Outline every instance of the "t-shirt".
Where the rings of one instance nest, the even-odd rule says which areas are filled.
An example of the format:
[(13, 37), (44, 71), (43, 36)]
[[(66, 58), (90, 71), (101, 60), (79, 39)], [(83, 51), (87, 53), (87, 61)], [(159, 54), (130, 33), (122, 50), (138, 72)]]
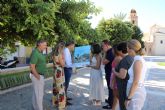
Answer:
[(112, 51), (112, 48), (108, 50), (106, 54), (106, 57), (105, 57), (108, 61), (109, 59), (109, 63), (105, 65), (105, 71), (106, 75), (110, 75), (112, 70), (112, 65), (111, 67), (112, 62), (114, 59), (114, 55)]
[[(133, 62), (133, 57), (132, 57), (128, 55), (123, 58), (115, 69), (118, 73), (119, 72), (121, 68), (128, 70), (131, 66)], [(125, 79), (122, 80), (129, 80), (129, 76), (128, 71), (126, 76)], [(121, 79), (119, 78), (117, 77), (117, 79)]]
[(134, 68), (133, 70), (134, 64), (136, 61), (141, 61), (142, 65), (142, 68), (140, 78), (138, 83), (141, 84), (143, 84), (145, 79), (145, 75), (147, 71), (146, 63), (143, 57), (139, 55), (136, 55), (134, 58), (134, 60), (131, 66), (128, 71), (130, 78), (128, 81), (129, 83), (133, 83), (134, 73)]
[(35, 64), (36, 65), (36, 69), (39, 74), (44, 75), (42, 74), (46, 73), (46, 56), (36, 48), (37, 49), (34, 49), (31, 55), (30, 60), (30, 64)]

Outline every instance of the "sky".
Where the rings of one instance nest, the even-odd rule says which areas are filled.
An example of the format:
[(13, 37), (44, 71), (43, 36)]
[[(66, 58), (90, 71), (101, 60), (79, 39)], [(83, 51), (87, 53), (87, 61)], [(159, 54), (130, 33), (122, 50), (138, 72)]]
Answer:
[(129, 21), (129, 17), (131, 9), (135, 9), (137, 13), (138, 19), (138, 25), (143, 32), (149, 32), (150, 27), (154, 25), (155, 24), (165, 27), (165, 0), (89, 0), (94, 3), (95, 6), (102, 9), (102, 12), (96, 16), (92, 16), (94, 17), (89, 21), (92, 23), (92, 27), (94, 27), (94, 29), (102, 18), (109, 19), (114, 17), (114, 14), (118, 14), (121, 12), (127, 14), (126, 19), (124, 20)]

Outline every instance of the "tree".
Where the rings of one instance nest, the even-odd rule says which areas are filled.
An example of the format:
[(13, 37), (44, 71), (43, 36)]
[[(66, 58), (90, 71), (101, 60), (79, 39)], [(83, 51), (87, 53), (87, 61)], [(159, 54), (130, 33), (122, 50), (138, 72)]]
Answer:
[(114, 14), (114, 19), (118, 19), (123, 21), (125, 18), (127, 14), (121, 12), (118, 14)]
[(90, 1), (81, 1), (77, 2), (73, 0), (63, 0), (65, 1), (59, 0), (8, 0), (6, 3), (6, 0), (1, 0), (0, 3), (0, 40), (1, 48), (5, 49), (6, 47), (13, 48), (15, 47), (15, 42), (20, 40), (22, 44), (26, 46), (29, 45), (34, 45), (37, 39), (41, 39), (39, 38), (45, 39), (48, 41), (49, 45), (54, 45), (57, 41), (61, 41), (76, 40), (78, 44), (79, 43), (81, 44), (85, 44), (89, 43), (88, 39), (89, 40), (93, 38), (96, 32), (91, 27), (91, 25), (87, 19), (89, 19), (89, 15), (93, 14), (97, 14), (101, 11), (95, 7)]
[(133, 39), (137, 39), (139, 41), (141, 41), (139, 42), (143, 45), (141, 46), (144, 47), (144, 41), (142, 41), (143, 33), (140, 28), (136, 25), (133, 24), (129, 22), (125, 22), (128, 27), (129, 25), (130, 29), (131, 27), (133, 31), (131, 37)]
[(57, 33), (54, 32), (54, 25), (55, 17), (55, 13), (58, 12), (58, 8), (60, 7), (60, 1), (56, 0), (48, 0), (50, 1), (44, 0), (8, 0), (8, 2), (4, 2), (7, 0), (1, 0), (0, 3), (0, 16), (1, 14), (0, 23), (0, 33), (1, 41), (3, 46), (9, 45), (11, 47), (16, 41), (20, 41), (25, 45), (33, 45), (37, 39), (42, 38), (52, 41), (49, 39), (54, 37), (53, 36)]
[(104, 20), (104, 19), (101, 21), (100, 22), (97, 28), (98, 28), (99, 32), (105, 33), (103, 34), (106, 36), (108, 36), (109, 40), (113, 43), (111, 44), (116, 44), (123, 41), (127, 41), (131, 39), (131, 37), (133, 30), (129, 27), (123, 22), (120, 20), (116, 19), (112, 19)]
[(57, 19), (55, 23), (55, 32), (60, 36), (58, 40), (62, 40), (66, 41), (70, 40), (74, 40), (80, 45), (84, 44), (88, 44), (90, 39), (93, 38), (94, 38), (95, 32), (91, 27), (91, 25), (88, 20), (90, 14), (96, 14), (100, 12), (100, 10), (95, 7), (90, 1), (81, 1), (79, 2), (73, 1), (62, 2), (60, 9), (59, 10), (60, 13), (56, 13)]

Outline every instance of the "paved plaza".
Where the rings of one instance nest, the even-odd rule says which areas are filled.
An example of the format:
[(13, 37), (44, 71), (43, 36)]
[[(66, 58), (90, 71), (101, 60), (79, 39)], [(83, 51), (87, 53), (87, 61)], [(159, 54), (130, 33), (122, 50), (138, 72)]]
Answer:
[[(146, 89), (147, 87), (147, 98), (145, 102), (145, 106), (144, 106), (143, 110), (165, 110), (165, 67), (158, 66), (155, 62), (160, 61), (161, 61), (165, 62), (165, 58), (163, 57), (158, 58), (154, 57), (146, 57), (147, 65), (149, 68), (147, 74), (147, 79), (145, 83)], [(100, 107), (96, 107), (91, 105), (91, 103), (88, 98), (89, 96), (89, 81), (90, 75), (89, 73), (90, 69), (88, 68), (84, 68), (79, 70), (77, 74), (72, 75), (72, 80), (69, 89), (69, 96), (73, 98), (72, 103), (74, 104), (71, 106), (69, 106), (65, 109), (70, 110), (102, 110), (102, 108)], [(31, 84), (26, 84), (28, 85), (25, 85), (15, 89), (16, 88), (6, 91), (0, 91), (0, 110), (32, 110), (31, 104), (32, 88)], [(57, 110), (52, 106), (51, 102), (52, 92), (52, 78), (50, 78), (45, 80), (45, 85), (44, 106), (44, 110)], [(105, 80), (104, 81), (106, 95), (105, 93), (105, 97), (107, 97), (107, 90)], [(105, 105), (105, 103), (102, 104)]]

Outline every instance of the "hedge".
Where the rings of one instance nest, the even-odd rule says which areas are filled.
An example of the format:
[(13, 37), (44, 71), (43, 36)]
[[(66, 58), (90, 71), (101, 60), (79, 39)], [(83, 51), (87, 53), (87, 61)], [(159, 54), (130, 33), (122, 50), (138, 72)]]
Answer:
[[(0, 90), (2, 90), (17, 86), (22, 85), (28, 83), (32, 82), (31, 81), (30, 77), (29, 76), (29, 71), (23, 71), (25, 72), (21, 72), (9, 74), (0, 74)], [(44, 75), (46, 79), (47, 78), (53, 76), (53, 68), (49, 67), (47, 70), (47, 73)]]

